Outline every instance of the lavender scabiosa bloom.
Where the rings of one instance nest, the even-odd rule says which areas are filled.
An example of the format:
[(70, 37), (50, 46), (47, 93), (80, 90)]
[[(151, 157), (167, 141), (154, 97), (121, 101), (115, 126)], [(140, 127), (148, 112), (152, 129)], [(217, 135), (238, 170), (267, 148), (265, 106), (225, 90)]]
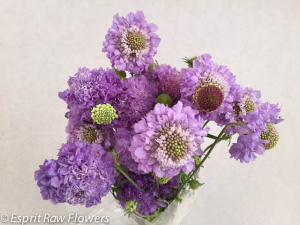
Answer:
[(137, 76), (126, 79), (122, 87), (122, 93), (118, 95), (118, 103), (115, 107), (119, 116), (114, 122), (114, 123), (118, 128), (122, 127), (127, 129), (131, 129), (133, 124), (139, 121), (143, 117), (151, 110), (152, 110), (156, 102), (157, 92), (157, 87), (151, 85), (149, 81), (147, 80), (145, 76)]
[(115, 174), (113, 154), (102, 149), (100, 145), (93, 144), (91, 145), (87, 145), (83, 142), (76, 142), (69, 144), (64, 144), (60, 150), (57, 160), (46, 160), (44, 165), (40, 166), (40, 170), (36, 171), (34, 179), (38, 181), (38, 185), (41, 189), (41, 193), (44, 199), (50, 199), (53, 204), (66, 202), (73, 205), (81, 204), (89, 207), (101, 203), (101, 197), (105, 196), (111, 189), (114, 182), (114, 178)]
[(278, 141), (278, 134), (274, 126), (276, 124), (283, 120), (279, 117), (280, 108), (276, 105), (268, 103), (265, 103), (260, 105), (257, 109), (249, 111), (246, 115), (241, 115), (247, 127), (242, 127), (237, 130), (239, 135), (237, 143), (233, 144), (230, 150), (231, 158), (238, 160), (243, 163), (244, 162), (248, 163), (255, 160), (257, 158), (257, 154), (259, 155), (263, 155), (266, 149), (270, 149), (276, 145)]
[(147, 173), (154, 172), (157, 177), (164, 177), (169, 178), (177, 175), (182, 171), (189, 172), (195, 167), (194, 160), (192, 156), (197, 155), (201, 155), (203, 152), (199, 149), (200, 145), (203, 141), (202, 137), (208, 134), (208, 128), (202, 130), (203, 124), (203, 120), (201, 117), (197, 116), (198, 112), (190, 107), (183, 107), (182, 102), (178, 102), (176, 105), (170, 108), (162, 104), (156, 104), (153, 110), (148, 113), (141, 121), (134, 125), (135, 134), (131, 143), (129, 150), (131, 152), (131, 156), (137, 164), (139, 173)]
[(120, 17), (117, 13), (114, 17), (112, 27), (108, 30), (108, 34), (106, 36), (106, 41), (102, 44), (104, 45), (103, 52), (107, 52), (107, 58), (109, 58), (113, 66), (115, 66), (119, 70), (126, 70), (130, 72), (135, 74), (139, 74), (144, 71), (153, 63), (153, 57), (157, 52), (157, 48), (160, 42), (160, 38), (154, 33), (157, 29), (157, 26), (154, 24), (148, 24), (142, 11), (139, 11), (135, 13), (129, 13), (126, 18)]
[(166, 94), (170, 96), (172, 100), (173, 105), (174, 105), (179, 101), (181, 97), (180, 88), (180, 84), (182, 80), (182, 77), (178, 71), (174, 68), (168, 65), (155, 65), (155, 68), (152, 70), (146, 75), (148, 79), (154, 83), (158, 88), (159, 94)]
[(219, 115), (227, 112), (233, 109), (231, 105), (233, 99), (232, 94), (233, 88), (235, 84), (235, 78), (226, 66), (220, 66), (210, 60), (211, 56), (207, 54), (201, 56), (199, 61), (198, 59), (193, 61), (193, 68), (187, 68), (182, 70), (181, 73), (183, 80), (181, 84), (181, 99), (185, 105), (189, 105), (196, 109), (198, 109), (202, 117), (214, 121), (219, 120), (218, 124), (223, 126), (224, 122), (220, 120)]
[(91, 70), (87, 68), (80, 68), (76, 74), (68, 80), (69, 89), (59, 93), (60, 98), (67, 102), (69, 108), (73, 107), (85, 109), (91, 109), (98, 105), (98, 103), (105, 104), (112, 102), (113, 107), (116, 103), (116, 96), (120, 93), (123, 80), (119, 79), (114, 71), (110, 69), (105, 70), (101, 68), (97, 69)]
[[(128, 202), (135, 201), (138, 203), (137, 207), (137, 211), (141, 214), (147, 216), (154, 213), (158, 208), (158, 206), (163, 208), (167, 207), (167, 203), (155, 200), (158, 199), (162, 199), (167, 200), (167, 195), (171, 192), (173, 187), (179, 184), (179, 177), (174, 177), (166, 184), (159, 184), (160, 193), (158, 194), (156, 183), (154, 176), (150, 174), (145, 175), (141, 175), (133, 173), (130, 173), (131, 178), (135, 180), (136, 183), (142, 188), (143, 192), (141, 192), (130, 182), (124, 184), (119, 187), (122, 192), (117, 193), (117, 197), (125, 199), (126, 198), (132, 198)], [(121, 206), (125, 209), (128, 201), (120, 201)], [(126, 180), (125, 176), (121, 176), (118, 181), (120, 183)], [(168, 197), (170, 198), (174, 196), (173, 195)]]

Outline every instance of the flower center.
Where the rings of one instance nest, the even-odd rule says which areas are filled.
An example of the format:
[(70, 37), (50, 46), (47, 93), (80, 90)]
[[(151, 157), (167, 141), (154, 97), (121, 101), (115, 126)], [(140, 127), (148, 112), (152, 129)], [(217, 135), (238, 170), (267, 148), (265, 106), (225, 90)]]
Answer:
[(83, 141), (88, 144), (97, 143), (101, 143), (103, 140), (103, 136), (100, 129), (99, 131), (95, 126), (88, 124), (90, 125), (85, 125), (80, 127), (77, 133), (77, 136), (80, 141)]
[(166, 157), (173, 160), (173, 162), (185, 157), (186, 156), (188, 148), (187, 144), (187, 140), (176, 131), (170, 128), (162, 131), (159, 137), (160, 140), (162, 140), (160, 144), (160, 148), (165, 152), (165, 157)]
[(146, 38), (145, 37), (142, 32), (133, 30), (135, 31), (128, 31), (126, 36), (125, 38), (127, 46), (134, 52), (144, 50), (147, 46)]
[(96, 133), (95, 129), (88, 128), (84, 133), (84, 138), (86, 141), (87, 142), (91, 142), (91, 143), (95, 141), (97, 138), (97, 131)]
[(260, 139), (269, 141), (269, 143), (265, 143), (264, 145), (267, 150), (271, 149), (277, 145), (279, 139), (279, 135), (273, 124), (268, 124), (267, 126), (268, 130), (267, 132), (263, 132), (262, 131)]
[(255, 110), (256, 106), (254, 102), (251, 98), (247, 98), (245, 101), (244, 105), (244, 109), (246, 112), (247, 113), (253, 110)]
[(205, 112), (210, 113), (215, 111), (219, 108), (220, 108), (224, 101), (224, 93), (220, 85), (215, 83), (207, 83), (203, 84), (199, 84), (197, 88), (192, 98), (192, 99), (194, 103), (201, 112)]
[(113, 120), (117, 118), (118, 116), (116, 112), (116, 111), (111, 104), (100, 104), (93, 108), (91, 112), (92, 112), (92, 118), (96, 123), (101, 124), (111, 124)]

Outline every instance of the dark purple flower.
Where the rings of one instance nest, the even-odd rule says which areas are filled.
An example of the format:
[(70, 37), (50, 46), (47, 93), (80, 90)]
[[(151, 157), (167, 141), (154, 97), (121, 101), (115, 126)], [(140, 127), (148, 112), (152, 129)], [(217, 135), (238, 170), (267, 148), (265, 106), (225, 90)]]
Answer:
[[(140, 214), (145, 215), (149, 215), (155, 212), (158, 206), (164, 208), (168, 205), (163, 202), (156, 200), (158, 199), (162, 199), (166, 200), (170, 199), (174, 195), (166, 196), (171, 192), (173, 187), (179, 184), (179, 177), (174, 177), (166, 184), (159, 184), (160, 193), (158, 193), (156, 185), (156, 181), (153, 175), (149, 174), (144, 175), (140, 175), (132, 173), (130, 173), (131, 178), (133, 178), (136, 183), (144, 192), (140, 192), (131, 182), (124, 183), (119, 189), (123, 192), (117, 193), (117, 197), (122, 199), (133, 198), (128, 201), (137, 201), (138, 203), (137, 210)], [(121, 206), (125, 209), (127, 201), (120, 201)], [(118, 179), (119, 184), (127, 179), (123, 176)]]

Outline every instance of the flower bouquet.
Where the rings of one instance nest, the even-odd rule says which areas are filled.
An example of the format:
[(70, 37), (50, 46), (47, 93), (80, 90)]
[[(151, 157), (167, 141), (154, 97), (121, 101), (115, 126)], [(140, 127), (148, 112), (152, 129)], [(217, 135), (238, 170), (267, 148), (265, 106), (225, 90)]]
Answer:
[[(146, 22), (143, 12), (128, 13), (126, 18), (115, 15), (112, 26), (106, 35), (103, 49), (112, 65), (111, 69), (96, 69), (80, 68), (74, 76), (69, 78), (67, 90), (59, 93), (59, 97), (67, 103), (68, 109), (66, 116), (68, 123), (66, 130), (68, 134), (66, 143), (60, 148), (57, 159), (46, 160), (34, 174), (44, 200), (50, 200), (53, 204), (64, 203), (85, 205), (87, 207), (95, 206), (101, 203), (101, 198), (110, 193), (119, 202), (125, 213), (135, 218), (140, 218), (144, 221), (155, 221), (172, 207), (185, 201), (184, 196), (189, 195), (202, 185), (199, 179), (199, 172), (217, 144), (222, 141), (230, 141), (233, 135), (238, 135), (236, 143), (231, 144), (229, 152), (232, 158), (247, 163), (255, 160), (258, 155), (263, 155), (265, 151), (274, 148), (278, 141), (278, 134), (275, 127), (282, 120), (279, 116), (280, 109), (278, 105), (262, 102), (260, 92), (249, 88), (245, 88), (238, 84), (235, 77), (227, 67), (213, 62), (209, 54), (184, 59), (188, 66), (180, 70), (164, 64), (160, 64), (154, 60), (160, 40), (156, 33), (157, 26)], [(218, 135), (209, 134), (209, 122), (213, 122), (223, 129)], [(202, 145), (206, 138), (214, 141), (203, 149)]]

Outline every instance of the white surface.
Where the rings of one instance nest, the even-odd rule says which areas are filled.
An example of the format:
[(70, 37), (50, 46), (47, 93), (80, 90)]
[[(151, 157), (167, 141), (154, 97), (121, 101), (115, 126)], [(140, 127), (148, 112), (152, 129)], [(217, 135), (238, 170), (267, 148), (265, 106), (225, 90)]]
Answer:
[[(0, 60), (1, 68), (0, 91), (0, 144), (1, 152), (0, 175), (0, 213), (16, 213), (23, 215), (48, 212), (54, 215), (66, 215), (66, 210), (64, 205), (53, 206), (47, 201), (43, 201), (33, 178), (34, 172), (45, 158), (55, 158), (58, 150), (66, 137), (64, 130), (67, 123), (65, 118), (66, 104), (57, 97), (57, 92), (66, 89), (68, 77), (74, 74), (81, 65), (89, 68), (110, 66), (109, 62), (102, 50), (102, 44), (105, 35), (112, 22), (113, 15), (117, 13), (124, 16), (131, 11), (143, 10), (149, 22), (155, 23), (159, 26), (158, 34), (162, 39), (156, 58), (160, 63), (167, 63), (180, 68), (184, 66), (182, 57), (211, 53), (215, 62), (227, 65), (236, 76), (238, 82), (262, 91), (263, 100), (278, 103), (283, 106), (282, 116), (286, 121), (279, 125), (280, 143), (275, 149), (258, 158), (256, 162), (246, 165), (229, 158), (228, 148), (225, 143), (217, 148), (206, 165), (200, 178), (205, 184), (201, 189), (196, 205), (184, 221), (183, 225), (287, 225), (300, 225), (300, 186), (299, 117), (300, 33), (299, 20), (300, 0), (277, 0), (169, 1), (91, 1), (66, 0), (62, 1), (2, 0), (0, 11)], [(80, 211), (81, 207), (77, 207), (72, 211)]]

